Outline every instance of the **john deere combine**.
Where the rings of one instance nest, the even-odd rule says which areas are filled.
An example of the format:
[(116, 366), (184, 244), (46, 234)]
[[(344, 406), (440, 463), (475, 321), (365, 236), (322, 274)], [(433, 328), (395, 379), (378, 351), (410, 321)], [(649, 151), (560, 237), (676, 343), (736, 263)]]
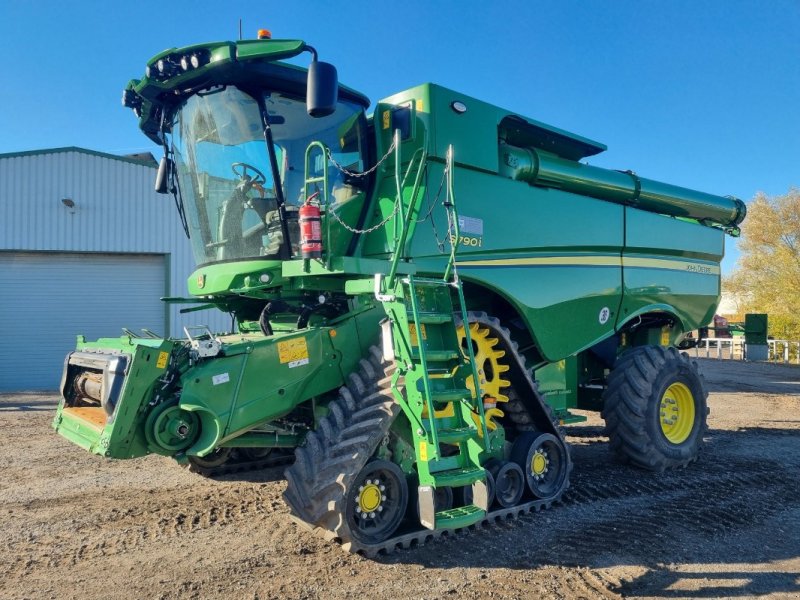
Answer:
[[(685, 333), (708, 322), (717, 306), (725, 232), (735, 235), (746, 211), (743, 202), (644, 179), (632, 172), (601, 169), (580, 161), (606, 150), (602, 144), (432, 84), (424, 84), (378, 102), (371, 116), (367, 97), (338, 84), (336, 70), (303, 41), (260, 39), (206, 44), (164, 51), (148, 62), (144, 78), (129, 82), (122, 101), (137, 114), (142, 131), (165, 150), (155, 187), (173, 194), (198, 264), (188, 283), (188, 310), (214, 307), (235, 316), (236, 332), (188, 329), (186, 339), (158, 339), (149, 335), (83, 340), (66, 360), (55, 430), (88, 451), (113, 458), (134, 458), (153, 453), (170, 456), (204, 474), (262, 466), (274, 448), (295, 449), (285, 498), (296, 518), (355, 551), (371, 554), (426, 539), (432, 531), (450, 530), (551, 505), (566, 491), (572, 464), (560, 424), (581, 420), (570, 408), (602, 411), (612, 449), (623, 459), (652, 471), (684, 466), (697, 458), (706, 424), (706, 389), (695, 365), (679, 352)], [(309, 69), (280, 62), (309, 52)]]

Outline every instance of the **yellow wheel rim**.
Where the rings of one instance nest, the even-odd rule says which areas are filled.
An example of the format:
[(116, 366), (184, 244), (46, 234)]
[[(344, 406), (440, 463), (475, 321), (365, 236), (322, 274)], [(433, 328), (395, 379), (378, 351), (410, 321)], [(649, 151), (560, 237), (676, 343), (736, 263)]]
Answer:
[(381, 505), (382, 495), (381, 491), (376, 483), (369, 482), (360, 489), (358, 499), (358, 504), (362, 513), (372, 513)]
[(695, 405), (692, 392), (684, 383), (676, 382), (668, 387), (663, 396), (660, 405), (660, 424), (662, 432), (668, 441), (674, 444), (681, 444), (689, 438), (695, 422)]
[[(497, 403), (508, 402), (508, 396), (502, 393), (503, 389), (512, 385), (510, 381), (502, 378), (502, 374), (510, 370), (508, 365), (503, 364), (498, 360), (505, 356), (505, 351), (494, 349), (500, 343), (496, 337), (490, 337), (491, 330), (478, 323), (469, 323), (470, 334), (473, 344), (474, 355), (482, 392), (485, 398), (484, 406), (486, 410), (487, 428), (494, 430), (497, 425), (491, 419), (501, 417), (505, 414), (499, 409), (495, 408)], [(465, 333), (463, 323), (457, 331), (459, 341), (465, 354), (467, 354)], [(466, 381), (467, 387), (474, 393), (475, 388), (473, 378), (469, 377)]]
[(546, 471), (547, 467), (547, 460), (543, 453), (537, 450), (532, 458), (531, 463), (531, 470), (534, 475), (542, 475)]

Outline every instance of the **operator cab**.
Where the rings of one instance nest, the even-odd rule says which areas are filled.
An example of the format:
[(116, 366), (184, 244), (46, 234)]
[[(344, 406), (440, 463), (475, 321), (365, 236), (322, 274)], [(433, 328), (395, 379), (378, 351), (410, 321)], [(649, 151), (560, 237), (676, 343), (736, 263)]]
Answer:
[[(327, 169), (329, 196), (320, 203), (335, 208), (359, 196), (360, 190), (353, 181), (346, 181), (342, 169), (330, 166), (329, 158), (348, 171), (361, 172), (367, 168), (367, 122), (363, 105), (344, 99), (338, 100), (333, 111), (325, 116), (313, 117), (308, 114), (305, 98), (275, 89), (242, 89), (234, 85), (220, 85), (199, 91), (188, 97), (175, 111), (167, 136), (171, 144), (177, 186), (184, 205), (188, 229), (196, 262), (200, 266), (211, 263), (259, 258), (288, 259), (299, 255), (298, 209), (306, 197), (321, 189), (318, 183), (311, 183), (306, 190), (306, 179), (321, 179)], [(328, 158), (319, 151), (307, 153), (310, 144), (318, 140), (331, 152)]]

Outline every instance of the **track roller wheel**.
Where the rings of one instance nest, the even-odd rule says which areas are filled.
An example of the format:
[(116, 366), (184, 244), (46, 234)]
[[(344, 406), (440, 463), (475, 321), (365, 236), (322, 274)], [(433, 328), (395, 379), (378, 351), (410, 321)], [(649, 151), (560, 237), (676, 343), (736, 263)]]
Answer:
[(608, 379), (608, 387), (604, 394), (604, 406), (602, 415), (606, 422), (606, 433), (610, 439), (610, 446), (618, 457), (642, 468), (657, 471), (685, 466), (696, 459), (702, 445), (708, 411), (706, 399), (708, 394), (696, 363), (673, 347), (643, 346), (631, 350), (620, 356)]
[(545, 500), (553, 498), (559, 494), (569, 473), (569, 464), (566, 450), (562, 442), (554, 435), (543, 432), (526, 432), (516, 439), (512, 447), (510, 457), (512, 461), (520, 466), (525, 476), (528, 488), (535, 498)]
[(262, 460), (268, 457), (272, 452), (273, 448), (240, 448), (239, 452), (245, 460), (251, 461)]
[(519, 503), (525, 490), (525, 476), (521, 468), (517, 463), (510, 461), (500, 461), (495, 458), (487, 462), (486, 467), (494, 479), (495, 485), (495, 498), (498, 504), (504, 508), (509, 508), (514, 506)]
[(352, 537), (365, 544), (379, 543), (392, 535), (403, 520), (408, 504), (408, 488), (405, 476), (398, 466), (393, 463), (382, 460), (374, 460), (367, 463), (356, 477), (345, 498), (345, 515), (346, 525)]
[(189, 456), (188, 458), (190, 466), (194, 466), (201, 470), (207, 470), (217, 468), (223, 465), (230, 459), (233, 448), (223, 447), (216, 449), (210, 453), (202, 457), (196, 456)]

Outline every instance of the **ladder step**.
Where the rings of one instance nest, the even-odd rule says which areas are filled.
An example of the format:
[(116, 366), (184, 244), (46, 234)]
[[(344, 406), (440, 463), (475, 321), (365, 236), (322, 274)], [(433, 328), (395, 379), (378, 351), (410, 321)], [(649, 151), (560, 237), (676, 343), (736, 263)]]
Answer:
[(435, 529), (452, 529), (466, 527), (478, 522), (485, 517), (486, 511), (474, 505), (459, 507), (435, 513)]
[[(445, 362), (450, 360), (459, 358), (461, 355), (459, 351), (455, 350), (426, 350), (426, 358), (428, 362)], [(415, 347), (416, 348), (412, 348), (411, 355), (412, 359), (416, 360), (420, 360), (420, 356), (419, 349)]]
[[(441, 324), (448, 323), (453, 321), (452, 314), (450, 313), (424, 312), (420, 312), (418, 316), (420, 324)], [(408, 317), (410, 323), (413, 323), (413, 313), (409, 312)]]
[(440, 279), (420, 278), (414, 278), (413, 283), (415, 287), (439, 287), (450, 286), (453, 284), (451, 282)]
[(430, 473), (434, 487), (460, 487), (470, 485), (475, 482), (485, 480), (486, 476), (485, 468), (470, 466), (466, 467), (435, 472)]
[(438, 379), (453, 379), (453, 372), (449, 369), (445, 367), (430, 367), (427, 369), (427, 373), (431, 378)]
[(447, 403), (455, 401), (459, 401), (465, 399), (472, 399), (472, 392), (466, 388), (454, 388), (456, 389), (437, 390), (431, 391), (431, 400), (435, 403)]
[(476, 438), (478, 433), (477, 429), (470, 427), (461, 427), (463, 428), (440, 429), (437, 432), (439, 442), (442, 443), (453, 444)]

